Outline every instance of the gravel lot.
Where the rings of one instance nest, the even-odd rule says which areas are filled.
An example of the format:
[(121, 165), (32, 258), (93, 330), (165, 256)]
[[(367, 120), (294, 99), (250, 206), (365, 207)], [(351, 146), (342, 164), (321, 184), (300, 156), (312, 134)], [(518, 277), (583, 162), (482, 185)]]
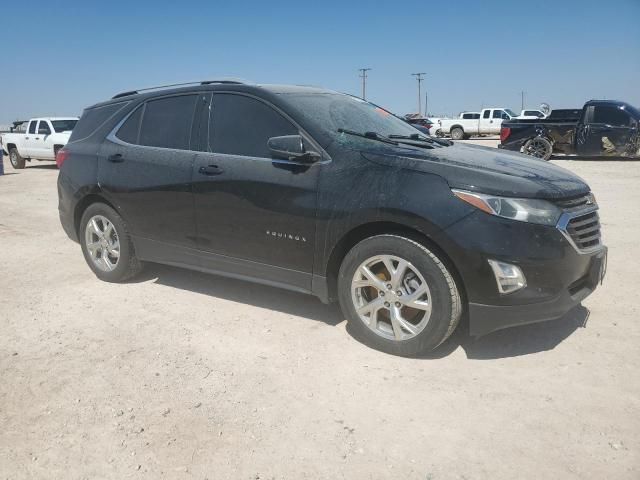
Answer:
[(640, 162), (592, 161), (555, 161), (589, 181), (600, 202), (606, 242), (610, 248), (608, 276), (603, 287), (560, 321), (507, 330), (473, 341), (461, 331), (429, 358), (404, 360), (371, 350), (352, 339), (337, 307), (323, 305), (313, 297), (168, 267), (150, 266), (141, 277), (126, 285), (100, 283), (85, 264), (79, 246), (66, 238), (57, 218), (56, 168), (51, 163), (36, 163), (16, 172), (5, 157), (5, 175), (0, 180), (0, 479), (151, 478), (208, 479), (382, 479), (535, 479), (640, 479), (640, 313), (638, 308), (640, 215)]

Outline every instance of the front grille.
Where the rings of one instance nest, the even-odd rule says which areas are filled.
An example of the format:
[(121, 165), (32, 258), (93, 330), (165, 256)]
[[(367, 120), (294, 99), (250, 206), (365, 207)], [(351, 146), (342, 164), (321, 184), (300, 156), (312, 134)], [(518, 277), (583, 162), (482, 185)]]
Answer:
[(580, 250), (589, 250), (599, 246), (601, 243), (601, 237), (599, 217), (597, 210), (591, 212), (576, 216), (572, 218), (567, 222), (566, 231), (576, 246)]
[(589, 194), (574, 198), (568, 199), (564, 199), (553, 201), (556, 205), (564, 210), (568, 210), (570, 211), (578, 209), (585, 206), (589, 206), (595, 204), (595, 200), (593, 195), (590, 192)]

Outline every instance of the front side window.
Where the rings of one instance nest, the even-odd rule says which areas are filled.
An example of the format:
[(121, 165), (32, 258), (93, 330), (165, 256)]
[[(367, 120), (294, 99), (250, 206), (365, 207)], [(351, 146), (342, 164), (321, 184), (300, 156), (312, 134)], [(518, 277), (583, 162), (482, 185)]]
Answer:
[(28, 132), (30, 134), (35, 134), (37, 122), (35, 121), (31, 121), (29, 125)]
[(46, 121), (40, 121), (38, 127), (38, 134), (44, 135), (48, 135), (51, 134), (51, 130), (49, 126)]
[(295, 135), (299, 133), (297, 128), (278, 112), (268, 105), (256, 99), (242, 95), (226, 94), (214, 94), (209, 107), (207, 128), (204, 141), (204, 149), (209, 152), (255, 157), (271, 158), (271, 153), (267, 145), (269, 138), (278, 136)]
[(139, 134), (139, 145), (175, 149), (189, 150), (190, 145), (190, 139), (197, 95), (182, 95), (171, 97), (162, 98), (155, 100), (151, 100), (146, 103)]
[(483, 118), (487, 119), (491, 117), (490, 116), (491, 111), (489, 110), (485, 110), (483, 113)]
[(493, 118), (496, 119), (506, 118), (506, 116), (502, 110), (494, 110), (493, 113)]
[(606, 125), (626, 127), (631, 125), (630, 117), (626, 112), (618, 108), (610, 106), (598, 106), (596, 105), (594, 109), (593, 118), (593, 123), (606, 124)]

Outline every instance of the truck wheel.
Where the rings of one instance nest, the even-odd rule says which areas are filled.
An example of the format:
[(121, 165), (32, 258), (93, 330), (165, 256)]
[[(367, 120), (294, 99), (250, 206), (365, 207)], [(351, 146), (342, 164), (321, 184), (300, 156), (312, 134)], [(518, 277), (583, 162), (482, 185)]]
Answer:
[(523, 152), (528, 155), (533, 156), (540, 159), (549, 160), (553, 152), (553, 146), (546, 138), (542, 137), (536, 137), (531, 139), (526, 142), (523, 148)]
[(451, 138), (454, 140), (462, 140), (465, 136), (463, 129), (459, 127), (454, 127), (456, 128), (451, 129)]
[(25, 160), (18, 152), (16, 148), (12, 148), (9, 152), (10, 162), (13, 168), (16, 169), (24, 169), (25, 167)]
[(340, 304), (355, 337), (372, 347), (388, 353), (404, 356), (411, 356), (432, 350), (446, 340), (456, 328), (461, 314), (462, 306), (460, 295), (452, 275), (440, 259), (426, 247), (408, 238), (388, 234), (367, 238), (352, 248), (343, 261), (339, 271), (338, 284)]
[(86, 262), (99, 279), (109, 282), (123, 282), (139, 273), (142, 266), (135, 254), (134, 246), (128, 231), (127, 225), (119, 214), (113, 209), (104, 203), (94, 203), (89, 206), (82, 215), (78, 232), (81, 246)]

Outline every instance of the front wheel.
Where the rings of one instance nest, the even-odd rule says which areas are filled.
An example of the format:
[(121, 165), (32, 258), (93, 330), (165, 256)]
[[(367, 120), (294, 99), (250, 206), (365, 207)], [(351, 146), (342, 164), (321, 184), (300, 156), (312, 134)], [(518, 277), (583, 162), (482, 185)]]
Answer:
[(25, 159), (21, 156), (16, 148), (12, 148), (9, 152), (10, 162), (11, 164), (14, 169), (24, 169), (25, 167)]
[(109, 282), (122, 282), (136, 275), (141, 269), (141, 264), (135, 254), (134, 246), (128, 231), (127, 225), (119, 214), (108, 205), (101, 203), (93, 203), (85, 210), (80, 223), (79, 236), (82, 249), (86, 262), (99, 279)]
[(363, 240), (351, 249), (343, 261), (339, 272), (338, 283), (340, 304), (355, 336), (371, 347), (396, 355), (411, 356), (432, 350), (446, 340), (455, 329), (460, 319), (462, 304), (455, 280), (440, 258), (426, 247), (410, 239), (395, 235), (380, 235)]
[(553, 147), (551, 143), (546, 138), (542, 137), (536, 137), (529, 140), (525, 143), (523, 148), (523, 152), (528, 155), (545, 160), (549, 160), (553, 152)]

